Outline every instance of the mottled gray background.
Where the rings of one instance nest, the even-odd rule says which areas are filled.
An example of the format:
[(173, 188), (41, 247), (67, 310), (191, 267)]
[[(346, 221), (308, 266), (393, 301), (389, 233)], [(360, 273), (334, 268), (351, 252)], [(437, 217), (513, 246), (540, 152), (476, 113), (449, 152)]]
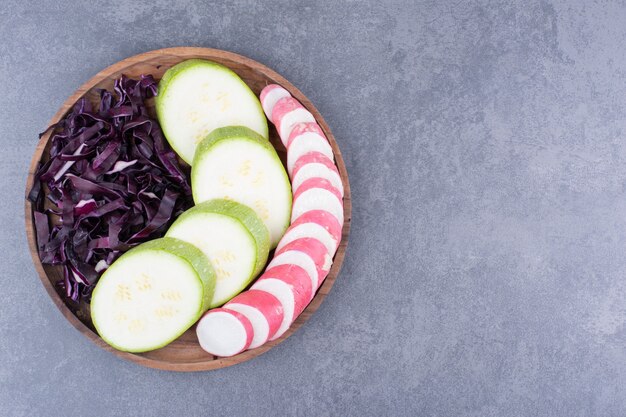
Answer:
[[(0, 273), (0, 416), (389, 416), (626, 416), (626, 4), (622, 2), (558, 1), (473, 2), (459, 1), (344, 2), (326, 1), (298, 5), (288, 1), (216, 3), (204, 1), (112, 1), (92, 9), (83, 2), (4, 0), (0, 8), (1, 256)], [(145, 369), (122, 361), (94, 346), (66, 322), (46, 295), (30, 262), (22, 217), (24, 179), (38, 133), (74, 89), (104, 67), (130, 55), (162, 47), (184, 45), (205, 46), (235, 51), (269, 65), (293, 82), (316, 104), (335, 133), (350, 173), (354, 209), (350, 245), (342, 273), (324, 304), (306, 325), (279, 347), (248, 363), (213, 372), (182, 374)]]

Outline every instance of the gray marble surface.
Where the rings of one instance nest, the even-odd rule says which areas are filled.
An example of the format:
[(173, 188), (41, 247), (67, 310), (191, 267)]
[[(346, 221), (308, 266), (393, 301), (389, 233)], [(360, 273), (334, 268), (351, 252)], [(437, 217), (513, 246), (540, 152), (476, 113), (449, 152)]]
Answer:
[[(0, 238), (0, 415), (8, 416), (461, 416), (626, 416), (626, 72), (626, 4), (622, 2), (560, 1), (411, 1), (294, 3), (287, 1), (108, 1), (95, 8), (81, 1), (4, 0), (0, 8), (0, 221), (3, 229)], [(312, 319), (285, 343), (251, 362), (212, 372), (184, 374), (150, 370), (122, 361), (94, 346), (66, 322), (43, 290), (29, 258), (22, 217), (25, 176), (38, 134), (72, 91), (102, 68), (130, 55), (162, 47), (182, 45), (216, 47), (244, 54), (279, 71), (311, 98), (332, 128), (345, 157), (350, 176), (354, 209), (351, 239), (344, 268), (330, 295)]]

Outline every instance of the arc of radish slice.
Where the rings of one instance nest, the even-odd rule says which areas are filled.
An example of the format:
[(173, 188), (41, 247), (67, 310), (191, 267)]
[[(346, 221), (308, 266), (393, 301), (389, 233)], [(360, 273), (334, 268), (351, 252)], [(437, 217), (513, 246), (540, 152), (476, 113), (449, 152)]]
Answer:
[(261, 92), (260, 97), (260, 101), (262, 105), (264, 111), (268, 119), (272, 121), (272, 112), (276, 102), (282, 98), (287, 97), (291, 97), (290, 93), (282, 87), (276, 84), (270, 84), (264, 88)]
[(275, 296), (266, 292), (251, 289), (240, 294), (227, 303), (224, 308), (238, 312), (246, 316), (252, 325), (253, 331), (253, 338), (249, 348), (254, 348), (260, 346), (269, 340), (279, 329), (284, 317), (283, 306)]
[(283, 88), (277, 85), (269, 85), (263, 89), (260, 100), (265, 114), (275, 125), (283, 143), (288, 148), (288, 169), (293, 191), (291, 224), (278, 243), (274, 257), (261, 277), (253, 284), (251, 289), (239, 295), (224, 306), (224, 310), (234, 309), (247, 317), (252, 326), (253, 338), (250, 347), (259, 346), (269, 339), (273, 340), (284, 334), (294, 320), (302, 313), (329, 272), (333, 257), (341, 239), (343, 219), (343, 184), (335, 163), (332, 149), (323, 132), (310, 113)]
[(201, 347), (206, 351), (217, 356), (227, 357), (235, 355), (249, 348), (253, 339), (253, 330), (252, 325), (246, 316), (236, 311), (223, 308), (218, 308), (207, 312), (199, 322), (196, 328), (196, 333)]
[(281, 250), (277, 252), (278, 256), (288, 253), (299, 253), (303, 254), (312, 260), (315, 266), (318, 278), (315, 289), (319, 288), (319, 287), (325, 278), (332, 264), (332, 259), (327, 249), (319, 240), (308, 237), (297, 239), (285, 245)]
[(302, 184), (302, 183), (311, 178), (324, 178), (331, 182), (339, 191), (343, 198), (344, 191), (342, 181), (337, 168), (331, 159), (319, 152), (310, 152), (300, 157), (294, 164), (291, 176), (292, 189), (294, 194)]
[(308, 237), (312, 237), (318, 240), (325, 245), (330, 255), (333, 256), (337, 249), (341, 236), (341, 226), (336, 218), (329, 212), (322, 210), (313, 210), (303, 214), (294, 222), (291, 225), (277, 246), (276, 250), (279, 251), (287, 244), (299, 238)]
[(314, 292), (308, 275), (306, 271), (297, 265), (282, 265), (270, 268), (257, 280), (252, 289), (268, 292), (276, 297), (282, 303), (284, 315), (282, 323), (278, 330), (271, 340), (275, 340), (283, 334), (306, 307), (312, 298)]
[(288, 140), (294, 125), (303, 122), (316, 122), (312, 114), (302, 106), (302, 104), (292, 97), (283, 97), (277, 101), (272, 111), (272, 121), (276, 127), (282, 142), (286, 146)]
[(336, 195), (330, 190), (323, 188), (311, 188), (300, 193), (297, 198), (294, 198), (291, 221), (297, 220), (302, 215), (307, 212), (315, 210), (326, 210), (336, 217), (339, 223), (343, 224), (344, 219), (343, 210), (343, 204), (341, 199), (338, 199)]
[(308, 255), (299, 251), (294, 250), (292, 251), (287, 251), (283, 250), (280, 254), (276, 254), (268, 266), (268, 269), (282, 265), (293, 265), (298, 266), (305, 270), (311, 282), (311, 287), (316, 289), (319, 281), (319, 273), (314, 260)]
[(288, 172), (291, 176), (295, 163), (300, 157), (311, 152), (318, 152), (326, 156), (332, 161), (333, 157), (333, 151), (328, 141), (320, 127), (316, 123), (308, 122), (306, 123), (298, 123), (294, 125), (288, 140), (287, 147), (287, 166)]

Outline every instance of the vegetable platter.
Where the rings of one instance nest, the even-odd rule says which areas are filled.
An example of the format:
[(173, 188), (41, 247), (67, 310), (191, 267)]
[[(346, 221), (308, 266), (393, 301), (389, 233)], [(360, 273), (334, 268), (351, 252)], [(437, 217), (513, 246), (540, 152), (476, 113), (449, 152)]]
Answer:
[(334, 285), (345, 255), (351, 220), (350, 185), (341, 152), (326, 122), (312, 103), (286, 79), (260, 63), (234, 53), (206, 48), (181, 47), (157, 50), (127, 58), (99, 72), (66, 100), (41, 136), (32, 159), (26, 187), (26, 231), (34, 264), (48, 295), (70, 323), (95, 344), (124, 359), (152, 368), (177, 371), (200, 371), (226, 367), (254, 358), (282, 342), (310, 318)]

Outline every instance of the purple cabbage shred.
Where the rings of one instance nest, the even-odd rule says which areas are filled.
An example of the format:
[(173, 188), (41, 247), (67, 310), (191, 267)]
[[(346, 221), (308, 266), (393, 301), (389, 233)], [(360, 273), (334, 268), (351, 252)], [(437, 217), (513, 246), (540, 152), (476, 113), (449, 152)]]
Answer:
[(187, 169), (183, 169), (166, 141), (158, 123), (149, 116), (145, 101), (157, 95), (157, 83), (150, 74), (135, 80), (123, 76), (114, 83), (114, 93), (101, 89), (99, 104), (95, 109), (85, 97), (78, 101), (65, 118), (47, 130), (54, 129), (49, 150), (49, 159), (40, 165), (28, 198), (32, 204), (38, 251), (42, 263), (63, 266), (63, 278), (58, 284), (59, 289), (71, 302), (90, 301), (91, 293), (101, 273), (125, 251), (145, 241), (162, 236), (174, 219), (193, 204)]

